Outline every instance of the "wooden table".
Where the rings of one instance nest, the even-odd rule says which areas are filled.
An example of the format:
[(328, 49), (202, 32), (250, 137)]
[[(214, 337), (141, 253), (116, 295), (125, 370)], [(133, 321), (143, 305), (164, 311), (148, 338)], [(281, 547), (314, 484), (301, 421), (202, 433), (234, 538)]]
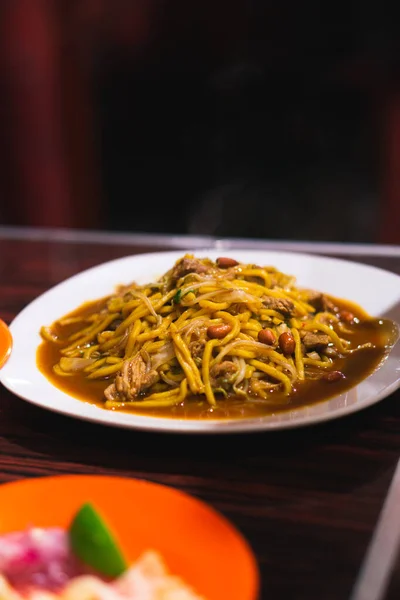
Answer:
[[(292, 431), (221, 437), (171, 435), (121, 430), (75, 420), (34, 407), (0, 388), (0, 482), (63, 473), (102, 473), (141, 478), (177, 487), (206, 501), (224, 513), (246, 536), (257, 556), (262, 578), (261, 599), (326, 600), (348, 599), (386, 494), (400, 451), (400, 391), (365, 411), (326, 424)], [(28, 303), (51, 286), (84, 269), (110, 259), (143, 252), (173, 249), (220, 247), (246, 247), (316, 252), (372, 264), (400, 274), (400, 247), (354, 246), (198, 238), (182, 236), (128, 235), (0, 228), (0, 317), (9, 322)], [(400, 564), (385, 600), (400, 598)]]

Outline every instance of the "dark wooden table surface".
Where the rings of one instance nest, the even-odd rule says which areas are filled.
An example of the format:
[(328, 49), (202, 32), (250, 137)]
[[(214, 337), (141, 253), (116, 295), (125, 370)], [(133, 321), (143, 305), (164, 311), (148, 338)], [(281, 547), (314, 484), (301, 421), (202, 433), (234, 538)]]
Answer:
[[(400, 392), (396, 393), (373, 407), (348, 417), (322, 425), (292, 431), (216, 437), (161, 434), (114, 429), (54, 414), (24, 402), (0, 386), (0, 482), (61, 473), (100, 473), (142, 478), (176, 487), (205, 500), (226, 515), (246, 536), (257, 557), (261, 574), (261, 598), (304, 600), (348, 599), (375, 525), (400, 453)], [(146, 236), (87, 235), (70, 232), (18, 231), (0, 228), (0, 317), (8, 322), (32, 300), (55, 284), (84, 269), (108, 260), (136, 253), (177, 248), (237, 245), (251, 247), (255, 242)], [(387, 248), (276, 244), (266, 243), (258, 247), (313, 251), (376, 265), (400, 274), (400, 248)], [(400, 599), (399, 565), (385, 600)]]

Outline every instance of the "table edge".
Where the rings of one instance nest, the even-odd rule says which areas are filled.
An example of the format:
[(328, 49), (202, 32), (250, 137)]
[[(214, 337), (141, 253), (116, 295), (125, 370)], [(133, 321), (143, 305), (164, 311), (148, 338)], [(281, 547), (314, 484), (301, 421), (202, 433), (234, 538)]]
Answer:
[(189, 248), (242, 249), (257, 249), (304, 252), (354, 256), (378, 256), (395, 258), (400, 257), (400, 245), (388, 245), (369, 243), (355, 243), (312, 241), (303, 240), (299, 241), (252, 238), (201, 236), (188, 234), (133, 232), (98, 230), (55, 228), (0, 226), (0, 240), (41, 241), (113, 245), (165, 247), (180, 249)]

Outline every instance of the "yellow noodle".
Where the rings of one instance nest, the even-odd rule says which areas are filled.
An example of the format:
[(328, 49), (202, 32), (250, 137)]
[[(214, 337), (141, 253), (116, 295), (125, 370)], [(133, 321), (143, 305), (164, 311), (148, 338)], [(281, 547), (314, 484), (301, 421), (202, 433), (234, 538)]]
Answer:
[(83, 353), (83, 358), (89, 358), (91, 357), (93, 353), (97, 352), (99, 350), (99, 346), (97, 345), (92, 345), (85, 349)]
[(124, 339), (125, 334), (118, 336), (113, 335), (110, 339), (99, 345), (100, 351), (103, 352), (107, 351), (113, 348), (118, 344)]
[(299, 380), (304, 380), (304, 370), (303, 357), (301, 347), (301, 342), (299, 333), (297, 329), (293, 328), (292, 327), (291, 331), (295, 341), (295, 364), (297, 371)]
[(123, 362), (121, 359), (120, 362), (112, 365), (106, 366), (101, 367), (95, 371), (91, 372), (88, 376), (88, 379), (97, 379), (105, 377), (118, 372), (121, 369)]
[(187, 380), (183, 378), (180, 388), (168, 397), (154, 398), (156, 394), (149, 396), (146, 400), (138, 401), (125, 402), (106, 401), (105, 406), (110, 409), (115, 408), (159, 408), (173, 406), (181, 403), (186, 398), (187, 392)]
[(165, 344), (165, 339), (160, 339), (162, 340), (155, 341), (149, 340), (146, 345), (146, 350), (150, 353), (155, 353), (162, 348)]
[(202, 373), (204, 385), (204, 389), (207, 400), (210, 405), (215, 406), (216, 402), (214, 394), (212, 390), (210, 378), (210, 359), (212, 355), (212, 349), (217, 345), (217, 340), (211, 340), (206, 343), (203, 355), (202, 368)]
[(325, 369), (331, 367), (332, 364), (329, 360), (328, 362), (309, 358), (310, 357), (305, 357), (303, 360), (304, 364), (319, 367)]
[(298, 329), (302, 328), (301, 327), (301, 322), (299, 319), (295, 318), (291, 318), (289, 322), (291, 328)]
[[(132, 312), (132, 309), (136, 308), (142, 305), (144, 301), (140, 298), (136, 297), (134, 299), (124, 303), (122, 311), (124, 315), (124, 316), (130, 312)], [(157, 293), (152, 296), (151, 296), (150, 300), (156, 300), (160, 298), (161, 297), (160, 293)], [(142, 290), (142, 292), (147, 298), (150, 294), (152, 290)]]
[(258, 322), (256, 322), (252, 319), (247, 322), (241, 325), (241, 331), (253, 331), (257, 333), (262, 329), (262, 325)]
[(199, 301), (199, 305), (203, 308), (210, 309), (208, 310), (215, 311), (224, 310), (230, 307), (230, 303), (226, 302), (215, 302), (207, 300), (201, 300)]
[[(217, 285), (209, 286), (203, 285), (203, 286), (199, 288), (199, 292), (201, 295), (204, 294), (208, 293), (219, 292), (220, 291), (218, 286)], [(190, 290), (190, 286), (189, 284), (189, 288)]]
[(166, 376), (167, 374), (168, 378), (176, 382), (180, 382), (184, 376), (184, 374), (180, 373), (179, 374), (175, 374), (170, 371), (167, 371)]
[(100, 345), (101, 345), (105, 344), (111, 340), (113, 345), (115, 344), (115, 339), (114, 332), (110, 330), (106, 330), (97, 334), (97, 340)]
[(245, 379), (250, 379), (252, 376), (255, 370), (255, 367), (251, 365), (246, 365)]
[(93, 363), (85, 367), (83, 370), (85, 373), (89, 373), (94, 370), (101, 366), (106, 362), (107, 358), (108, 357), (104, 357), (97, 360)]
[(175, 389), (171, 390), (168, 390), (154, 393), (149, 396), (146, 397), (146, 400), (160, 400), (164, 399), (169, 398), (172, 396), (177, 396), (179, 392), (179, 390)]
[(43, 326), (42, 326), (40, 330), (40, 335), (41, 333), (42, 338), (51, 343), (60, 345), (64, 344), (62, 339), (58, 339), (56, 335), (52, 333), (51, 328)]
[(271, 279), (269, 273), (262, 269), (256, 268), (252, 268), (254, 269), (242, 269), (241, 274), (241, 275), (245, 276), (258, 277), (264, 280), (264, 284), (267, 289), (270, 285)]
[(266, 317), (273, 317), (278, 318), (281, 322), (283, 319), (283, 315), (279, 312), (275, 310), (271, 309), (264, 309), (260, 310), (260, 315), (263, 320)]
[(82, 337), (86, 334), (90, 332), (94, 329), (95, 324), (99, 322), (101, 318), (101, 315), (96, 315), (94, 319), (90, 322), (90, 325), (79, 331), (72, 334), (67, 338), (69, 342), (72, 342)]
[(172, 329), (172, 337), (175, 347), (175, 351), (178, 359), (188, 379), (189, 386), (194, 394), (202, 393), (204, 386), (198, 368), (193, 359), (187, 346), (178, 332), (177, 332)]
[(72, 344), (66, 348), (62, 350), (62, 353), (66, 352), (77, 347), (85, 344), (94, 339), (95, 336), (101, 331), (107, 328), (107, 326), (113, 322), (116, 318), (115, 314), (109, 315), (100, 322), (100, 324), (94, 326), (91, 331), (84, 336), (78, 339)]
[(167, 317), (163, 319), (162, 324), (158, 328), (154, 329), (149, 328), (146, 332), (142, 333), (137, 336), (137, 341), (142, 342), (156, 338), (161, 336), (166, 330), (172, 321), (172, 315), (168, 315)]
[(257, 297), (261, 298), (261, 296), (269, 293), (270, 289), (257, 283), (242, 279), (236, 279), (231, 282), (231, 285), (237, 288), (246, 290), (250, 290), (252, 294), (256, 295)]
[(57, 324), (63, 327), (63, 326), (67, 326), (73, 324), (84, 322), (87, 320), (86, 317), (82, 316), (78, 316), (76, 317), (70, 317), (61, 319), (57, 321)]
[(142, 300), (136, 298), (136, 299), (133, 300), (129, 302), (124, 303), (120, 309), (124, 317), (130, 313), (134, 309), (142, 305)]
[(239, 313), (237, 316), (237, 317), (240, 321), (244, 323), (248, 322), (251, 317), (251, 312), (249, 311), (244, 311), (246, 312)]
[(190, 321), (194, 318), (195, 310), (194, 308), (189, 308), (182, 313), (174, 322), (175, 327), (178, 329), (182, 327), (186, 321)]
[(125, 349), (125, 358), (128, 358), (132, 356), (136, 340), (142, 328), (142, 323), (140, 319), (138, 319), (133, 325), (129, 333), (128, 338)]
[(188, 381), (188, 384), (192, 393), (195, 395), (199, 394), (201, 389), (199, 386), (192, 368), (186, 361), (184, 356), (182, 354), (179, 349), (175, 348), (176, 357), (179, 363), (183, 370)]
[(170, 314), (170, 313), (174, 312), (174, 307), (172, 306), (162, 306), (158, 311), (159, 314), (162, 315)]
[(257, 368), (258, 370), (262, 371), (273, 378), (283, 383), (284, 389), (286, 394), (290, 394), (292, 390), (292, 385), (290, 379), (284, 374), (275, 368), (262, 362), (258, 360), (250, 360), (250, 364)]
[[(116, 330), (116, 335), (120, 334), (132, 323), (137, 319), (146, 316), (149, 312), (149, 307), (140, 305), (122, 322)], [(156, 312), (174, 296), (174, 289), (160, 299), (153, 307)]]
[(335, 315), (332, 313), (326, 312), (323, 312), (316, 314), (314, 318), (319, 321), (320, 321), (325, 318), (325, 319), (329, 319), (331, 322), (335, 322), (335, 323), (339, 322), (339, 318)]
[(209, 315), (209, 311), (208, 310), (204, 308), (200, 308), (200, 309), (196, 311), (192, 314), (192, 319), (197, 318), (202, 316)]
[(60, 376), (65, 377), (73, 376), (74, 374), (74, 372), (67, 372), (62, 369), (58, 363), (57, 364), (53, 366), (53, 370), (56, 374)]
[(233, 349), (230, 353), (231, 356), (235, 356), (244, 358), (245, 359), (251, 359), (256, 358), (257, 354), (257, 353), (249, 351), (238, 349)]

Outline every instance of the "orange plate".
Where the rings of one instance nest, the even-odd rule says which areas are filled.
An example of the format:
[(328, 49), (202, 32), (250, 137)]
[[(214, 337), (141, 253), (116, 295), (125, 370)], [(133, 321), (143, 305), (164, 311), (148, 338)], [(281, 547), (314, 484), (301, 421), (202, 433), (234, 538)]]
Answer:
[(9, 329), (5, 322), (0, 319), (0, 368), (2, 367), (8, 358), (11, 352), (12, 346), (12, 337)]
[(117, 535), (128, 562), (136, 559), (140, 553), (150, 548), (159, 551), (171, 572), (179, 575), (209, 600), (255, 600), (258, 594), (259, 578), (256, 560), (247, 542), (228, 520), (205, 503), (189, 495), (169, 487), (141, 480), (108, 476), (65, 475), (61, 476), (28, 479), (0, 485), (0, 533), (22, 530), (33, 525), (40, 527), (58, 526), (67, 527), (75, 511), (85, 502), (92, 502), (101, 512)]

